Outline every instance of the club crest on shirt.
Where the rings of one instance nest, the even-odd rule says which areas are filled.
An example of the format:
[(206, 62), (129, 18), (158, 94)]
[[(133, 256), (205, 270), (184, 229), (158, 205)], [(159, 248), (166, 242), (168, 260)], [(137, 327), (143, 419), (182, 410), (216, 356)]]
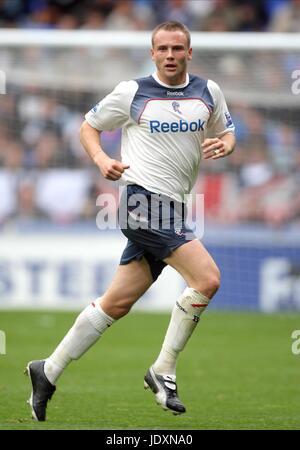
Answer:
[(173, 110), (178, 113), (181, 114), (183, 113), (178, 109), (180, 108), (180, 104), (176, 101), (173, 101), (172, 104)]

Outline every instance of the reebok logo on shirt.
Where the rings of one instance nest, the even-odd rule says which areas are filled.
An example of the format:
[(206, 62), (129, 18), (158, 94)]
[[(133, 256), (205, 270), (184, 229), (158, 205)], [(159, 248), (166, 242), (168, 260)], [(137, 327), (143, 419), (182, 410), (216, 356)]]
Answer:
[(184, 96), (184, 92), (182, 91), (167, 91), (167, 95), (170, 96)]
[(150, 128), (150, 133), (159, 133), (178, 132), (195, 132), (204, 131), (204, 127), (205, 121), (197, 120), (199, 121), (188, 122), (181, 119), (180, 121), (168, 123), (169, 122), (161, 122), (157, 120), (152, 120), (149, 122)]

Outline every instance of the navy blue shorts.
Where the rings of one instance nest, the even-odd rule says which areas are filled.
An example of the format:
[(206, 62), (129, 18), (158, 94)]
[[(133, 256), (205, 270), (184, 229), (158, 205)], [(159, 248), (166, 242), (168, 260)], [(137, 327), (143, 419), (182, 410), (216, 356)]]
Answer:
[(119, 207), (119, 224), (123, 234), (127, 237), (128, 241), (120, 260), (121, 265), (127, 264), (134, 259), (139, 260), (145, 257), (149, 264), (154, 282), (167, 264), (162, 261), (171, 254), (171, 252), (180, 246), (196, 238), (193, 232), (186, 224), (186, 205), (166, 196), (151, 192), (140, 186), (136, 185), (128, 185), (122, 194)]

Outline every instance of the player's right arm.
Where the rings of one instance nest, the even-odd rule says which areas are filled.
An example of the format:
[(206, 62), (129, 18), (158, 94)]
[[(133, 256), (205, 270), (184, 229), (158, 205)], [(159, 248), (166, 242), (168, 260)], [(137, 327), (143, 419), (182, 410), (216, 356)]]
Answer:
[(122, 175), (125, 169), (129, 168), (129, 165), (124, 164), (121, 162), (111, 158), (105, 153), (101, 145), (101, 131), (94, 128), (85, 120), (82, 124), (80, 130), (80, 141), (84, 148), (87, 153), (98, 167), (104, 178), (114, 181), (118, 180)]
[(80, 140), (83, 146), (100, 170), (103, 176), (107, 179), (115, 181), (121, 177), (125, 169), (129, 168), (129, 165), (111, 158), (105, 153), (101, 145), (101, 135), (102, 131), (110, 131), (124, 126), (130, 118), (130, 109), (132, 100), (138, 88), (138, 83), (132, 80), (127, 82), (123, 81), (116, 86), (114, 90), (93, 107), (85, 116), (85, 120), (82, 125), (80, 131)]

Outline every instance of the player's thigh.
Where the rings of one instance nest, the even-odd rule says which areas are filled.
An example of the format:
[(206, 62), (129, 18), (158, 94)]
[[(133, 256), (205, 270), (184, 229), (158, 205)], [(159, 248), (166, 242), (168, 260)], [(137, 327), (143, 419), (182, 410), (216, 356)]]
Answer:
[(133, 260), (129, 263), (124, 265), (119, 265), (111, 283), (101, 300), (101, 304), (105, 310), (105, 306), (111, 307), (114, 305), (125, 304), (131, 305), (141, 297), (151, 285), (153, 281), (149, 265), (144, 257), (140, 260)]
[(169, 257), (163, 260), (165, 262), (179, 272), (185, 280), (188, 285), (198, 290), (209, 297), (215, 293), (219, 286), (220, 282), (220, 272), (215, 262), (210, 254), (199, 240), (193, 240), (174, 250)]

